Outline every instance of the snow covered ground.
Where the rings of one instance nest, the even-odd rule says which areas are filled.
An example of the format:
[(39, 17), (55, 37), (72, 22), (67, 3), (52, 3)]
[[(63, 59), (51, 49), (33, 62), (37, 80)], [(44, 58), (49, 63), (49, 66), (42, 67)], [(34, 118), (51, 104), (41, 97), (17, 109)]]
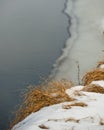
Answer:
[[(33, 113), (13, 127), (12, 130), (40, 130), (44, 129), (57, 130), (104, 130), (104, 94), (89, 92), (85, 92), (81, 90), (85, 87), (83, 86), (77, 86), (70, 89), (67, 89), (66, 92), (69, 96), (73, 96), (75, 99), (75, 101), (70, 102), (66, 102), (51, 106), (42, 108), (42, 109), (37, 112)], [(94, 84), (101, 85), (103, 88), (104, 86), (104, 81), (96, 81), (94, 82), (91, 83)]]

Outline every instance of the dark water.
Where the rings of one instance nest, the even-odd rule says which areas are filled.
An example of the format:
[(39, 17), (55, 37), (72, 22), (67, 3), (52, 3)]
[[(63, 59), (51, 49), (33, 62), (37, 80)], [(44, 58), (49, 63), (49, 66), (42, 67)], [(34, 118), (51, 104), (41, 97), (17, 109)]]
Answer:
[(22, 89), (26, 88), (29, 84), (38, 84), (42, 81), (40, 77), (47, 77), (49, 73), (52, 68), (52, 66), (55, 62), (55, 60), (59, 57), (61, 49), (63, 46), (68, 36), (67, 31), (67, 18), (62, 12), (63, 7), (64, 9), (64, 0), (0, 0), (0, 130), (6, 130), (7, 127), (11, 118), (11, 113), (14, 109), (17, 104), (20, 103), (20, 96), (19, 96)]

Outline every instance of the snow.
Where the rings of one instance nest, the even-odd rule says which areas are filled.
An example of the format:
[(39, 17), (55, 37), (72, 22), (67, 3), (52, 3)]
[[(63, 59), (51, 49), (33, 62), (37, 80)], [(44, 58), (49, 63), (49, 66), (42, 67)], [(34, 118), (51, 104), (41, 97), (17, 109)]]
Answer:
[[(70, 102), (66, 102), (51, 106), (42, 108), (42, 109), (37, 112), (33, 113), (13, 127), (12, 130), (42, 130), (42, 126), (44, 126), (48, 129), (53, 130), (104, 130), (104, 94), (89, 92), (87, 92), (81, 91), (84, 86), (76, 86), (72, 88), (65, 91), (68, 95), (73, 94), (73, 95), (76, 100)], [(82, 107), (80, 106), (71, 106), (70, 108), (66, 108), (64, 107), (75, 103), (81, 103), (81, 102), (86, 104), (87, 106)], [(75, 91), (79, 92), (80, 95), (74, 95)], [(104, 81), (100, 82), (101, 87), (104, 83)], [(97, 82), (95, 81), (94, 81), (95, 83)]]
[(99, 68), (104, 69), (104, 64), (103, 64), (99, 66)]
[(77, 87), (73, 87), (71, 88), (66, 90), (66, 92), (69, 96), (74, 97), (78, 91), (82, 90), (84, 87), (85, 86), (75, 86)]
[(98, 85), (104, 88), (104, 80), (101, 80), (97, 81), (92, 81), (91, 84)]

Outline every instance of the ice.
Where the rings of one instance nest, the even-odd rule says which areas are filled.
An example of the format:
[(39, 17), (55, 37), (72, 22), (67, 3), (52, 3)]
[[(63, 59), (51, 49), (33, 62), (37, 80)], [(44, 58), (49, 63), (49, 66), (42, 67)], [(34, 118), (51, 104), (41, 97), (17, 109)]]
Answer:
[(104, 53), (104, 0), (68, 0), (67, 3), (67, 7), (65, 11), (70, 17), (71, 19), (71, 27), (69, 28), (70, 34), (71, 32), (71, 37), (67, 40), (66, 44), (66, 48), (63, 49), (63, 53), (59, 59), (57, 60), (54, 68), (52, 73), (54, 78), (59, 79), (70, 79), (78, 84), (78, 73), (80, 73), (80, 80), (87, 70), (88, 71), (96, 66), (96, 64), (98, 61), (103, 59)]

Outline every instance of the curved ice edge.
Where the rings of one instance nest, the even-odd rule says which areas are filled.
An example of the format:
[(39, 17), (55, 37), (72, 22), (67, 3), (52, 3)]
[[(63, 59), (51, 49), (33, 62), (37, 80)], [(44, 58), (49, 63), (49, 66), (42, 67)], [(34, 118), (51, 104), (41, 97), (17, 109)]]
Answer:
[(48, 77), (52, 78), (56, 78), (55, 77), (59, 70), (58, 69), (61, 64), (67, 59), (69, 52), (70, 54), (70, 49), (73, 47), (74, 43), (76, 40), (78, 35), (77, 30), (77, 25), (78, 27), (77, 23), (78, 25), (77, 20), (77, 18), (75, 14), (74, 13), (74, 4), (73, 0), (66, 0), (64, 5), (64, 9), (63, 13), (67, 16), (69, 25), (68, 28), (68, 32), (70, 37), (68, 38), (65, 44), (65, 48), (62, 49), (62, 53), (60, 57), (55, 61), (57, 62), (53, 65), (53, 69), (50, 76)]

